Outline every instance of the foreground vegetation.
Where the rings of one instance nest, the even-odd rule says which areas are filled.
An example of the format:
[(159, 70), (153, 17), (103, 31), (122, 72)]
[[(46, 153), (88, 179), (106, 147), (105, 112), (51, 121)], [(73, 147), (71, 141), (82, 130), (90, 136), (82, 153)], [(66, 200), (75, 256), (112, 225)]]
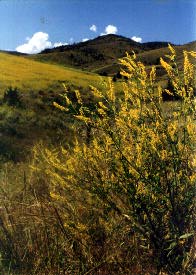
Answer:
[(124, 95), (117, 97), (112, 81), (110, 81), (107, 89), (99, 90), (92, 87), (93, 105), (86, 102), (79, 91), (75, 90), (75, 98), (70, 99), (70, 93), (65, 91), (64, 102), (53, 102), (57, 112), (65, 117), (72, 117), (75, 139), (70, 146), (47, 146), (41, 142), (34, 147), (31, 157), (24, 163), (13, 164), (9, 163), (4, 164), (1, 173), (0, 245), (1, 269), (20, 274), (108, 274), (171, 274), (194, 275), (195, 259), (194, 251), (195, 243), (194, 205), (195, 193), (195, 150), (196, 146), (195, 133), (195, 66), (189, 62), (189, 57), (196, 57), (194, 52), (184, 52), (184, 60), (183, 75), (181, 75), (175, 62), (175, 51), (170, 45), (170, 64), (161, 59), (161, 64), (171, 81), (170, 90), (163, 91), (179, 101), (172, 103), (172, 108), (166, 113), (162, 97), (162, 89), (156, 85), (156, 68), (154, 66), (148, 75), (145, 66), (137, 60), (135, 55), (125, 57), (119, 60), (123, 69), (121, 74), (128, 79), (124, 84)]

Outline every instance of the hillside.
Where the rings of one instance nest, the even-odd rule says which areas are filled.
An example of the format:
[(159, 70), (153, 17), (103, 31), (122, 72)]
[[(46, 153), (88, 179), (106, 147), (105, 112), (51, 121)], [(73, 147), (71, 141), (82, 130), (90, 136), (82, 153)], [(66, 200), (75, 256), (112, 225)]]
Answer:
[[(167, 77), (165, 73), (165, 70), (162, 69), (160, 65), (160, 57), (164, 57), (165, 55), (169, 54), (168, 43), (166, 47), (165, 47), (148, 50), (143, 51), (137, 54), (137, 59), (139, 60), (146, 65), (150, 69), (152, 65), (155, 65), (157, 70), (158, 80), (164, 81)], [(183, 51), (185, 50), (190, 51), (194, 51), (196, 48), (196, 41), (182, 45), (177, 46), (173, 46), (176, 51), (177, 55), (177, 62), (180, 66), (180, 68), (182, 68), (183, 60)], [(118, 59), (116, 59), (112, 64), (106, 65), (103, 66), (93, 71), (100, 74), (101, 74), (105, 73), (109, 75), (112, 75), (117, 73), (120, 69), (120, 67), (118, 63)]]
[(69, 85), (72, 85), (84, 87), (88, 87), (89, 83), (94, 84), (98, 82), (99, 78), (94, 74), (73, 69), (50, 64), (46, 64), (25, 58), (21, 56), (17, 56), (4, 53), (0, 52), (0, 93), (2, 93), (7, 87), (11, 86), (19, 88), (22, 92), (31, 91), (50, 90), (61, 91), (63, 90), (62, 83), (63, 82)]
[(43, 62), (47, 62), (60, 64), (65, 66), (69, 66), (79, 68), (90, 71), (95, 71), (105, 66), (110, 65), (117, 61), (117, 59), (124, 56), (126, 52), (134, 51), (138, 54), (154, 49), (166, 47), (168, 43), (166, 42), (160, 42), (140, 43), (136, 42), (131, 39), (122, 36), (110, 34), (109, 35), (101, 36), (91, 40), (71, 45), (56, 47), (58, 48), (48, 49), (44, 50), (41, 54), (33, 55), (29, 56), (30, 59), (38, 60)]
[[(1, 87), (4, 89), (10, 85), (18, 87), (23, 90), (30, 90), (32, 86), (34, 90), (51, 89), (62, 90), (61, 82), (65, 82), (70, 85), (74, 85), (78, 87), (88, 87), (89, 83), (94, 84), (98, 83), (98, 78), (94, 73), (102, 75), (114, 75), (119, 72), (120, 68), (118, 61), (118, 59), (124, 56), (126, 51), (130, 53), (133, 51), (137, 54), (137, 58), (149, 68), (153, 65), (156, 65), (157, 69), (157, 73), (160, 81), (165, 81), (165, 71), (161, 69), (159, 62), (161, 56), (168, 54), (168, 42), (154, 42), (140, 43), (136, 42), (131, 39), (122, 36), (110, 34), (111, 35), (100, 36), (94, 39), (71, 45), (62, 46), (45, 50), (39, 54), (31, 55), (26, 55), (15, 52), (0, 52)], [(196, 49), (196, 42), (192, 42), (187, 44), (173, 47), (177, 50), (178, 63), (182, 65), (183, 57), (183, 50), (192, 50)]]
[[(19, 55), (13, 52), (10, 53), (0, 52), (0, 102), (1, 106), (0, 117), (0, 150), (3, 158), (17, 160), (24, 156), (31, 146), (39, 140), (58, 142), (58, 140), (72, 141), (72, 132), (71, 128), (73, 123), (68, 116), (66, 118), (57, 110), (53, 106), (53, 100), (63, 104), (64, 100), (60, 95), (64, 92), (63, 83), (68, 87), (69, 95), (73, 97), (74, 95), (73, 91), (78, 88), (86, 102), (92, 103), (91, 93), (89, 93), (89, 83), (94, 86), (100, 88), (103, 83), (98, 75), (85, 70), (90, 70), (100, 74), (114, 75), (119, 71), (118, 58), (124, 55), (124, 51), (132, 52), (131, 50), (137, 51), (137, 58), (143, 62), (149, 70), (153, 64), (156, 64), (158, 80), (162, 86), (167, 85), (167, 79), (164, 70), (160, 67), (159, 62), (160, 57), (168, 53), (168, 47), (161, 47), (168, 43), (147, 43), (141, 44), (122, 37), (112, 35), (100, 37), (91, 41), (70, 46), (64, 46), (49, 50), (49, 53), (43, 53), (31, 56), (27, 55)], [(21, 98), (21, 107), (9, 106), (2, 100), (5, 90), (10, 86), (18, 88)], [(82, 57), (81, 52), (88, 52), (90, 61), (86, 60), (88, 67), (78, 66), (63, 63), (71, 52), (75, 56)], [(182, 67), (183, 57), (183, 50), (194, 50), (196, 47), (196, 41), (188, 44), (180, 46), (175, 46), (177, 53), (178, 62)], [(120, 93), (121, 90), (121, 81), (114, 83)], [(102, 51), (102, 58), (98, 59), (96, 53), (100, 55)], [(76, 69), (77, 66), (81, 69)]]
[[(168, 53), (168, 42), (154, 42), (140, 43), (136, 42), (131, 39), (122, 36), (110, 34), (110, 35), (101, 36), (91, 40), (71, 45), (63, 46), (51, 49), (47, 49), (39, 54), (33, 55), (28, 56), (28, 58), (39, 61), (49, 63), (55, 64), (59, 64), (63, 66), (67, 66), (77, 68), (88, 71), (95, 72), (102, 75), (113, 75), (117, 73), (120, 69), (118, 63), (118, 59), (124, 56), (126, 51), (130, 53), (133, 51), (137, 54), (139, 60), (141, 60), (145, 65), (149, 66), (154, 65), (158, 66), (160, 57)], [(184, 49), (188, 50), (192, 50), (196, 48), (196, 42), (192, 42), (184, 45), (178, 46), (173, 45), (178, 53), (178, 61), (182, 63), (182, 53)], [(164, 72), (162, 71), (158, 73), (164, 78)], [(158, 69), (160, 71), (159, 66)]]
[[(16, 56), (12, 54), (0, 53), (0, 143), (0, 162), (6, 160), (12, 160), (17, 161), (25, 158), (28, 154), (33, 145), (41, 139), (46, 143), (53, 144), (58, 143), (61, 139), (61, 143), (71, 141), (73, 137), (71, 129), (72, 123), (69, 118), (65, 119), (64, 114), (54, 108), (53, 103), (55, 101), (63, 104), (64, 100), (60, 94), (64, 93), (64, 88), (62, 83), (65, 83), (70, 93), (78, 87), (84, 96), (84, 94), (88, 96), (89, 84), (99, 87), (100, 77), (96, 74), (80, 71), (75, 69), (67, 68), (56, 65), (46, 64), (28, 59), (21, 56)], [(9, 86), (13, 88), (16, 87), (19, 94), (19, 101), (14, 104), (10, 104), (5, 99), (4, 95)]]

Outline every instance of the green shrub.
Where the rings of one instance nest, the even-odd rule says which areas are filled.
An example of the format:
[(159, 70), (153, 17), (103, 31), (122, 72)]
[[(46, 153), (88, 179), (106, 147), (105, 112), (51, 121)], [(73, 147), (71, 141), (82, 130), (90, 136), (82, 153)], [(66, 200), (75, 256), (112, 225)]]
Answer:
[(21, 105), (21, 96), (19, 90), (16, 88), (9, 87), (5, 92), (4, 94), (3, 101), (9, 105), (9, 106), (13, 106), (20, 107)]

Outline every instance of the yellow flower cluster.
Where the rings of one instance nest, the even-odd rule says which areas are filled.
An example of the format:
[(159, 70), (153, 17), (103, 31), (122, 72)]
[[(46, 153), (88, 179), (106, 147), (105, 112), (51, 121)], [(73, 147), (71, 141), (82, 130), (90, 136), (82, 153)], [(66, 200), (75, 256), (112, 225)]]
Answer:
[[(71, 150), (63, 150), (60, 157), (46, 151), (46, 159), (50, 167), (48, 171), (54, 181), (51, 197), (58, 202), (63, 194), (75, 196), (77, 200), (81, 201), (81, 194), (86, 196), (88, 203), (93, 205), (95, 199), (110, 208), (119, 209), (118, 213), (130, 213), (139, 220), (151, 232), (152, 228), (165, 228), (165, 237), (172, 234), (174, 240), (173, 229), (176, 225), (171, 226), (173, 213), (179, 209), (183, 209), (190, 198), (195, 179), (195, 150), (196, 146), (195, 119), (195, 106), (196, 102), (193, 96), (193, 90), (195, 83), (194, 67), (189, 60), (189, 55), (196, 57), (194, 52), (184, 52), (184, 64), (183, 77), (179, 72), (175, 59), (176, 55), (174, 48), (170, 45), (169, 64), (162, 57), (160, 61), (174, 87), (175, 92), (181, 99), (177, 102), (162, 102), (162, 88), (156, 83), (156, 68), (152, 67), (149, 73), (145, 66), (133, 56), (128, 55), (119, 61), (123, 69), (121, 74), (129, 78), (123, 85), (124, 93), (116, 97), (115, 88), (110, 78), (107, 91), (100, 91), (92, 86), (92, 92), (96, 99), (95, 107), (92, 111), (84, 104), (78, 91), (76, 93), (77, 99), (81, 106), (75, 118), (86, 124), (87, 128), (91, 126), (90, 141), (86, 143), (79, 140)], [(77, 220), (77, 229), (81, 232), (86, 231), (86, 226)], [(63, 111), (64, 107), (54, 104), (58, 108)], [(66, 201), (66, 205), (71, 204), (71, 199)], [(173, 95), (171, 91), (167, 90), (168, 94)]]

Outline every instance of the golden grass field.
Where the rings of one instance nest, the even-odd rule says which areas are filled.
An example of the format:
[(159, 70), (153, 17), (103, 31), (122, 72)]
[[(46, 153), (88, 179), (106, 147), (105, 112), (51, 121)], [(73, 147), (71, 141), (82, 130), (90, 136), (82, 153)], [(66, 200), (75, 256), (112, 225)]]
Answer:
[(71, 84), (85, 88), (89, 86), (89, 84), (93, 85), (98, 86), (101, 79), (95, 74), (74, 69), (40, 62), (31, 60), (20, 56), (16, 56), (4, 53), (0, 53), (0, 94), (2, 94), (6, 88), (10, 86), (19, 88), (23, 92), (33, 90), (31, 91), (46, 90), (56, 90), (54, 91), (62, 90), (62, 84), (63, 82), (68, 85)]

